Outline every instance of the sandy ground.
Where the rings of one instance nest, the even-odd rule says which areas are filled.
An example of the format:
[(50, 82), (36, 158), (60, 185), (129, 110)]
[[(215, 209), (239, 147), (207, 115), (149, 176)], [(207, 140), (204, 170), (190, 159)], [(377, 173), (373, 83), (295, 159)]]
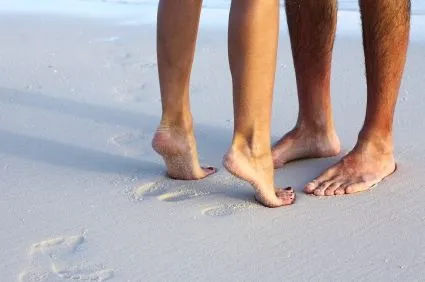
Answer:
[[(0, 204), (1, 222), (0, 273), (1, 281), (183, 281), (423, 281), (425, 274), (425, 222), (423, 158), (425, 154), (424, 115), (425, 45), (418, 40), (411, 44), (395, 122), (398, 172), (369, 192), (353, 196), (322, 198), (307, 196), (301, 192), (303, 185), (341, 157), (295, 162), (276, 172), (277, 186), (294, 186), (298, 192), (298, 202), (290, 208), (265, 209), (254, 202), (251, 188), (221, 169), (221, 159), (229, 144), (232, 132), (232, 104), (230, 79), (227, 62), (226, 33), (224, 29), (202, 28), (193, 72), (191, 100), (202, 164), (219, 166), (221, 171), (206, 180), (193, 182), (171, 181), (164, 177), (164, 165), (150, 148), (151, 137), (161, 115), (156, 65), (154, 25), (127, 25), (115, 20), (8, 14), (0, 18), (0, 178)], [(345, 152), (353, 146), (365, 112), (365, 89), (363, 55), (359, 36), (339, 36), (336, 43), (332, 81), (333, 101), (336, 124)], [(292, 127), (297, 115), (296, 89), (287, 35), (283, 28), (280, 47), (273, 117), (273, 135), (275, 140)]]

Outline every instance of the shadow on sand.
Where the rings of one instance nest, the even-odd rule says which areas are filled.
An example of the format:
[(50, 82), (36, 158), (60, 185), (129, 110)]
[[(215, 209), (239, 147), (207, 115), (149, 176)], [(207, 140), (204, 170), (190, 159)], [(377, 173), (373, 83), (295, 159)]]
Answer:
[[(107, 173), (117, 173), (128, 175), (138, 171), (144, 174), (158, 175), (158, 172), (164, 173), (164, 166), (155, 162), (140, 160), (79, 147), (69, 144), (62, 143), (52, 140), (43, 139), (0, 130), (0, 152), (21, 158), (74, 169)], [(159, 122), (159, 118), (140, 113), (74, 101), (67, 99), (51, 97), (37, 93), (25, 92), (12, 89), (0, 88), (0, 102), (7, 104), (17, 104), (22, 106), (31, 107), (92, 120), (101, 124), (118, 125), (145, 132), (153, 132)], [(196, 124), (196, 133), (198, 140), (198, 149), (202, 160), (208, 160), (212, 165), (219, 166), (223, 154), (230, 144), (232, 132), (228, 129), (219, 128), (203, 124)], [(283, 169), (276, 171), (276, 185), (284, 187), (290, 185), (299, 191), (303, 185), (330, 165), (336, 162), (338, 158), (312, 160), (290, 163)], [(252, 196), (248, 193), (236, 194), (231, 192), (229, 196), (245, 199)], [(204, 181), (213, 181), (213, 178)]]

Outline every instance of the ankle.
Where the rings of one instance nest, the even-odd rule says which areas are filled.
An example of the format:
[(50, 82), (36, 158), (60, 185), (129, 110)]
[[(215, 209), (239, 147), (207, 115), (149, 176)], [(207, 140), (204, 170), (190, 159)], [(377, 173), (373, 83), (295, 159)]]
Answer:
[(323, 136), (335, 135), (335, 129), (333, 124), (324, 122), (316, 121), (298, 121), (295, 130), (298, 130), (304, 132), (308, 132), (316, 135)]
[(392, 155), (394, 150), (393, 145), (393, 140), (391, 132), (384, 132), (369, 130), (362, 130), (359, 134), (357, 143), (356, 147), (367, 150), (373, 150), (378, 152), (381, 154)]
[(192, 133), (193, 131), (193, 124), (192, 117), (190, 116), (184, 117), (180, 116), (171, 118), (163, 115), (159, 126), (157, 131), (168, 131), (177, 132), (185, 134)]
[(270, 158), (271, 156), (271, 149), (270, 142), (264, 142), (260, 139), (258, 143), (256, 140), (249, 140), (236, 134), (233, 139), (232, 145), (231, 146), (231, 150), (239, 152), (251, 158), (260, 159)]

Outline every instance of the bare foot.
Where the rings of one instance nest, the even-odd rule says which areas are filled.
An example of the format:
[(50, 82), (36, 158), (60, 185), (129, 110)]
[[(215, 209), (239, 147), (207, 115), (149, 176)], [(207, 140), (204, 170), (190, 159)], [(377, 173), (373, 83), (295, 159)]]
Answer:
[(249, 149), (240, 150), (235, 148), (231, 148), (224, 158), (224, 165), (227, 170), (235, 176), (250, 183), (254, 187), (256, 200), (268, 207), (278, 207), (293, 204), (295, 200), (295, 194), (292, 188), (280, 189), (275, 189), (274, 185), (273, 174), (274, 173), (273, 169), (271, 156), (258, 157), (254, 157)]
[(375, 185), (394, 172), (396, 168), (396, 166), (391, 146), (376, 145), (371, 142), (363, 142), (359, 141), (355, 148), (338, 163), (327, 170), (317, 178), (305, 186), (305, 192), (309, 194), (313, 194), (317, 196), (330, 196), (356, 193), (368, 190)]
[(291, 161), (306, 158), (317, 158), (334, 156), (339, 154), (340, 150), (340, 142), (334, 130), (327, 131), (329, 132), (313, 130), (306, 128), (299, 128), (297, 127), (285, 135), (273, 146), (272, 153), (274, 167), (279, 168)]
[(169, 128), (160, 126), (156, 132), (152, 141), (152, 146), (155, 151), (162, 156), (168, 169), (167, 173), (170, 178), (184, 180), (195, 180), (204, 178), (217, 171), (212, 167), (203, 168), (199, 164), (195, 138), (192, 131), (188, 131), (178, 128)]

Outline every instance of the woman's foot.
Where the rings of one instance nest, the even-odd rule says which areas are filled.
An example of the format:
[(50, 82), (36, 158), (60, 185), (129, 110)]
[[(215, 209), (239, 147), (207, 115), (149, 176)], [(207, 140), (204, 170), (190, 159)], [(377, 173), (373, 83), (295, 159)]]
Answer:
[(167, 167), (167, 173), (170, 178), (184, 180), (196, 180), (204, 178), (216, 172), (216, 169), (212, 167), (201, 167), (198, 160), (198, 156), (196, 148), (196, 141), (192, 130), (188, 130), (181, 128), (160, 126), (157, 130), (152, 141), (152, 146), (155, 151), (162, 156)]
[(270, 154), (256, 155), (247, 147), (239, 147), (233, 146), (224, 157), (224, 165), (227, 170), (235, 176), (250, 183), (254, 187), (256, 200), (268, 207), (278, 207), (293, 204), (295, 200), (295, 193), (292, 188), (280, 189), (275, 189), (273, 175), (274, 173), (272, 159)]

